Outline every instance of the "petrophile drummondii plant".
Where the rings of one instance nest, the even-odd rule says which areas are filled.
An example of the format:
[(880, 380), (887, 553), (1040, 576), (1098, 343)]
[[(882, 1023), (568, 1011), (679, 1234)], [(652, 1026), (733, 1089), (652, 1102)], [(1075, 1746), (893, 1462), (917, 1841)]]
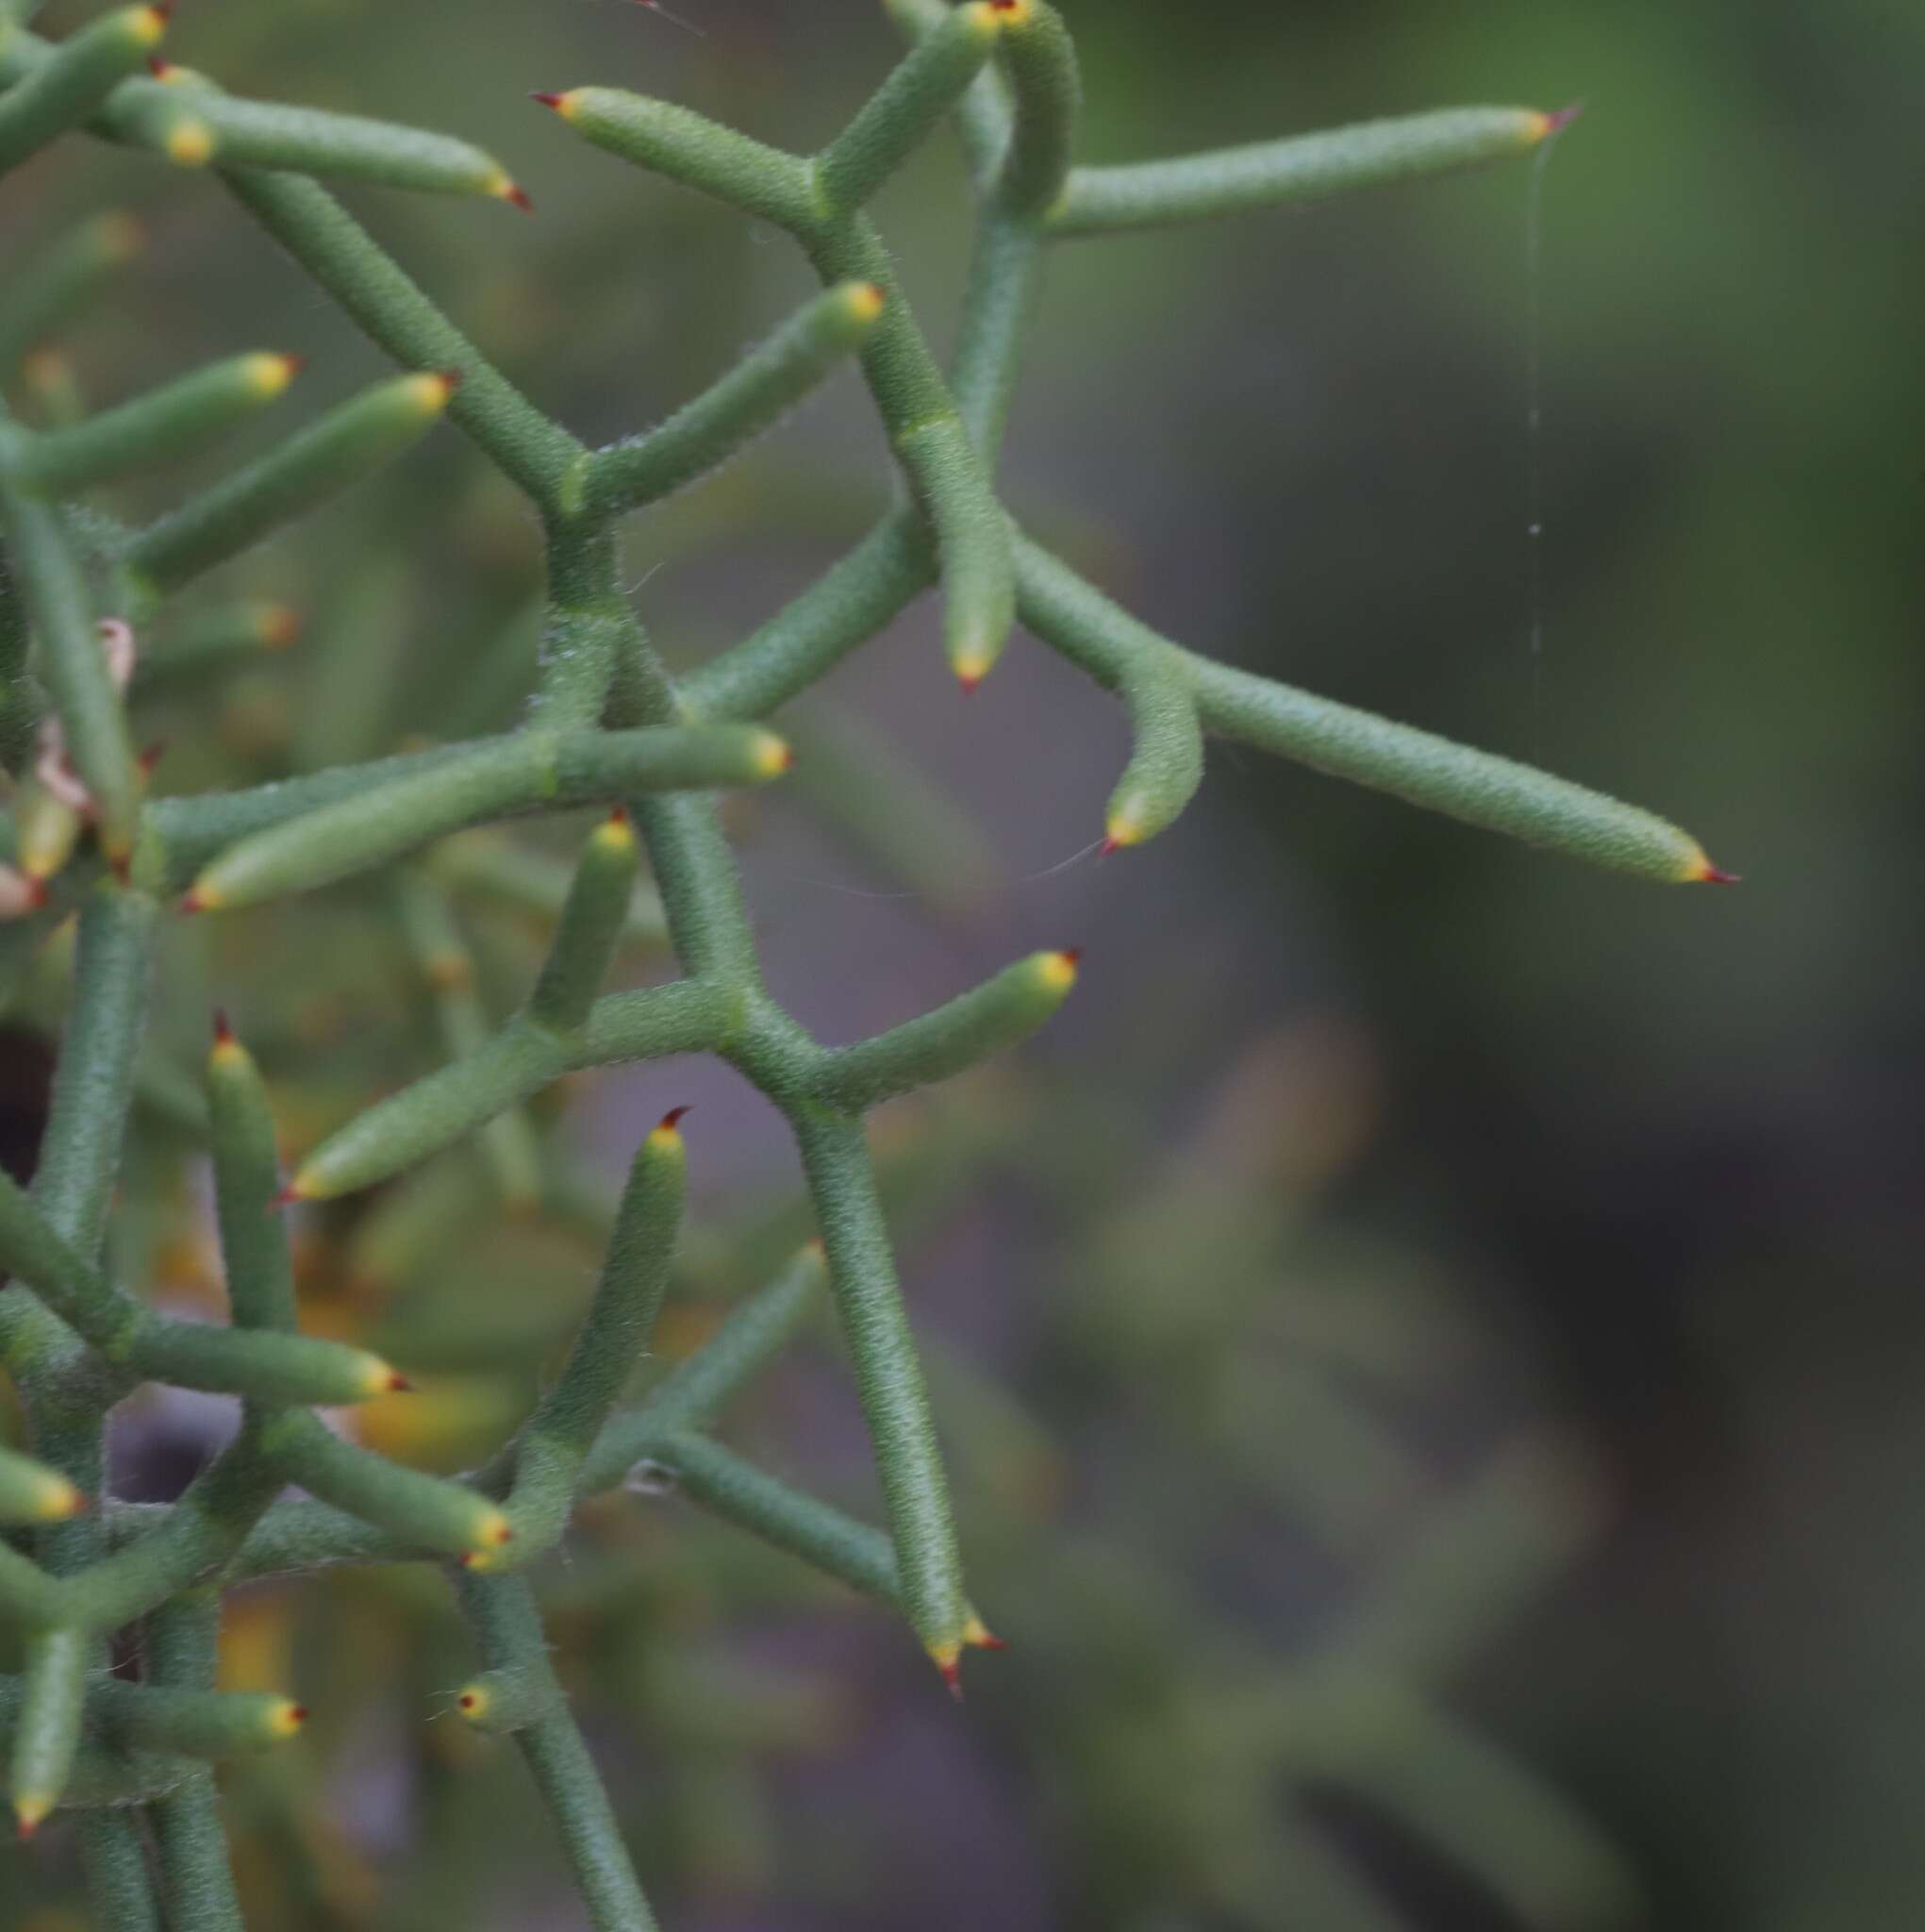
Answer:
[[(1062, 16), (1044, 0), (888, 0), (909, 51), (842, 130), (814, 156), (780, 151), (671, 104), (602, 85), (536, 95), (567, 133), (787, 232), (820, 275), (823, 291), (705, 392), (651, 431), (593, 450), (532, 405), (331, 195), (329, 177), (528, 204), (489, 155), (442, 135), (229, 95), (215, 78), (161, 58), (166, 6), (119, 8), (54, 41), (32, 30), (33, 0), (0, 0), (0, 175), (83, 134), (213, 177), (392, 360), (397, 372), (140, 529), (106, 517), (91, 492), (205, 447), (290, 389), (296, 359), (253, 348), (95, 414), (52, 404), (0, 421), (0, 754), (11, 789), (0, 833), (0, 995), (23, 983), (72, 929), (71, 995), (32, 1187), (0, 1176), (0, 1349), (20, 1396), (27, 1453), (0, 1452), (0, 1624), (19, 1638), (20, 1674), (0, 1681), (0, 1736), (21, 1833), (71, 1807), (102, 1925), (215, 1929), (239, 1924), (210, 1766), (295, 1734), (305, 1714), (290, 1698), (214, 1688), (222, 1592), (249, 1580), (345, 1565), (446, 1562), (486, 1667), (455, 1700), (470, 1724), (518, 1740), (598, 1928), (654, 1923), (555, 1670), (526, 1571), (565, 1537), (575, 1507), (645, 1464), (714, 1513), (894, 1607), (953, 1686), (965, 1650), (997, 1641), (971, 1597), (864, 1124), (878, 1104), (957, 1074), (1041, 1028), (1077, 983), (1076, 952), (1042, 952), (892, 1032), (838, 1048), (814, 1040), (768, 992), (715, 793), (781, 780), (791, 755), (765, 721), (932, 588), (954, 675), (969, 689), (991, 672), (1018, 623), (1123, 701), (1135, 741), (1102, 828), (1111, 849), (1156, 837), (1195, 794), (1215, 733), (1484, 827), (1662, 883), (1723, 879), (1693, 839), (1658, 817), (1535, 770), (1215, 662), (1154, 633), (1025, 534), (996, 494), (996, 461), (1044, 269), (1054, 247), (1530, 154), (1560, 119), (1527, 108), (1456, 108), (1183, 159), (1079, 166), (1077, 58)], [(792, 1130), (820, 1236), (638, 1407), (622, 1400), (661, 1307), (684, 1198), (684, 1139), (672, 1113), (638, 1148), (593, 1296), (558, 1375), (498, 1450), (459, 1480), (406, 1468), (317, 1415), (406, 1386), (410, 1364), (298, 1329), (287, 1208), (368, 1191), (476, 1136), (502, 1202), (524, 1206), (556, 1183), (532, 1125), (543, 1090), (580, 1071), (692, 1052), (722, 1057), (762, 1093)], [(158, 796), (129, 702), (165, 680), (217, 680), (275, 638), (276, 614), (241, 608), (149, 650), (178, 591), (405, 452), (444, 417), (528, 500), (546, 537), (546, 621), (521, 726), (225, 792)], [(158, 1076), (141, 1054), (152, 974), (180, 924), (373, 874), (435, 1001), (446, 1062), (334, 1127), (283, 1176), (270, 1090), (236, 1033), (217, 1020), (201, 1090), (158, 1097), (174, 1134), (209, 1149), (228, 1321), (179, 1320), (122, 1285), (110, 1223), (129, 1117)], [(759, 629), (678, 682), (665, 671), (616, 572), (617, 528), (728, 458), (854, 357), (901, 471), (897, 505), (852, 553)], [(855, 1373), (888, 1516), (875, 1530), (790, 1488), (711, 1440), (704, 1424), (779, 1352), (825, 1288)], [(552, 915), (553, 942), (518, 1011), (497, 1026), (473, 998), (450, 905), (471, 891), (540, 892), (505, 849), (422, 863), (423, 849), (515, 815), (596, 811)], [(954, 116), (976, 194), (976, 242), (956, 352), (945, 370), (900, 290), (870, 202), (912, 150)], [(103, 1492), (108, 1415), (143, 1382), (240, 1397), (240, 1431), (173, 1506), (117, 1505)], [(130, 246), (125, 219), (104, 214), (4, 275), (0, 350), (10, 369), (101, 288)], [(636, 991), (601, 991), (643, 907), (648, 867), (680, 976)]]

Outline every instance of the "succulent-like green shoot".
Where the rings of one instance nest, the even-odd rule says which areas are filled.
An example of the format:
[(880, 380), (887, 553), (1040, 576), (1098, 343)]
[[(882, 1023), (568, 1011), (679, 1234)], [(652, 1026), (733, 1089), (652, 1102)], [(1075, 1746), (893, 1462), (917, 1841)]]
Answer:
[[(23, 1832), (63, 1805), (83, 1810), (89, 1882), (124, 1924), (238, 1927), (210, 1764), (298, 1731), (296, 1704), (215, 1690), (220, 1595), (232, 1584), (347, 1562), (444, 1563), (480, 1653), (446, 1678), (467, 1723), (515, 1738), (599, 1932), (655, 1924), (554, 1668), (525, 1567), (555, 1548), (579, 1504), (636, 1472), (891, 1607), (954, 1686), (964, 1651), (996, 1643), (972, 1603), (869, 1141), (872, 1108), (1019, 1045), (1052, 1018), (1077, 980), (1075, 952), (1041, 951), (876, 1038), (828, 1047), (772, 997), (713, 792), (779, 778), (792, 760), (767, 720), (934, 588), (951, 668), (967, 690), (993, 668), (1017, 621), (1126, 706), (1134, 742), (1102, 825), (1111, 850), (1167, 830), (1203, 781), (1205, 733), (1229, 737), (1472, 824), (1658, 882), (1724, 879), (1694, 839), (1654, 815), (1547, 774), (1222, 665), (1152, 631), (1033, 541), (996, 493), (999, 452), (1051, 248), (1059, 241), (1231, 214), (1532, 152), (1562, 118), (1520, 107), (1455, 109), (1198, 157), (1079, 166), (1081, 84), (1070, 30), (1048, 0), (888, 0), (909, 51), (814, 155), (788, 154), (673, 105), (602, 85), (537, 96), (590, 146), (787, 231), (824, 290), (659, 426), (594, 450), (528, 400), (320, 183), (324, 175), (527, 203), (491, 157), (455, 138), (226, 94), (211, 77), (148, 60), (166, 9), (122, 8), (54, 42), (0, 5), (0, 176), (77, 131), (215, 175), (397, 371), (141, 530), (119, 534), (86, 498), (94, 488), (205, 447), (287, 386), (289, 358), (245, 353), (103, 411), (49, 376), (32, 426), (0, 418), (0, 999), (75, 913), (72, 1001), (32, 1189), (0, 1175), (0, 1357), (23, 1395), (25, 1450), (0, 1453), (0, 1622), (19, 1635), (24, 1672), (0, 1681), (0, 1740)], [(481, 1207), (564, 1214), (580, 1189), (543, 1148), (531, 1104), (566, 1076), (694, 1052), (725, 1059), (781, 1115), (795, 1141), (820, 1238), (639, 1402), (627, 1390), (660, 1310), (681, 1226), (687, 1156), (678, 1112), (642, 1139), (593, 1296), (552, 1383), (495, 1456), (459, 1479), (423, 1474), (319, 1415), (411, 1386), (381, 1354), (299, 1329), (287, 1209), (393, 1182), (347, 1243), (355, 1283), (377, 1290), (418, 1273)], [(537, 513), (548, 551), (534, 701), (519, 729), (342, 763), (257, 788), (149, 799), (128, 703), (211, 691), (297, 627), (274, 606), (176, 619), (174, 594), (407, 452), (443, 415)], [(224, 1022), (196, 1086), (144, 1045), (156, 957), (182, 938), (167, 909), (214, 914), (373, 881), (440, 1059), (302, 1148), (284, 1185), (270, 1080)], [(679, 682), (648, 642), (617, 570), (616, 525), (733, 456), (853, 358), (904, 487), (870, 536), (785, 609)], [(887, 1521), (859, 1524), (719, 1445), (706, 1428), (821, 1306), (834, 1312), (871, 1437)], [(126, 1287), (108, 1240), (128, 1119), (141, 1108), (207, 1143), (229, 1321), (164, 1315)], [(978, 209), (956, 354), (945, 368), (904, 294), (871, 204), (895, 171), (948, 118), (959, 123)], [(240, 1430), (174, 1505), (131, 1513), (102, 1495), (107, 1414), (143, 1380), (241, 1397)], [(134, 252), (132, 224), (108, 214), (79, 226), (0, 288), (0, 375), (46, 344)], [(539, 924), (549, 949), (519, 1008), (502, 1019), (478, 982), (464, 922), (482, 908)], [(594, 808), (575, 865), (512, 844), (496, 822)], [(617, 961), (641, 949), (672, 956), (673, 977), (609, 992)], [(107, 1639), (137, 1630), (143, 1680), (108, 1676)], [(1482, 1778), (1489, 1768), (1431, 1732), (1435, 1760)]]

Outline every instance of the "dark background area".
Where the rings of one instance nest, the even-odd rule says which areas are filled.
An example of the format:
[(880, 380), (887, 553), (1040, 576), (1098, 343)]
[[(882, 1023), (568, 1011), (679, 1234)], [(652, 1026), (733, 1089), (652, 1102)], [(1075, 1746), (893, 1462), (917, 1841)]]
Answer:
[[(1086, 992), (1028, 1059), (1031, 1163), (991, 1180), (915, 1255), (918, 1317), (975, 1375), (1015, 1391), (1071, 1499), (1024, 1538), (1001, 1534), (980, 1450), (963, 1452), (967, 1505), (1019, 1651), (972, 1678), (970, 1722), (953, 1722), (879, 1632), (762, 1630), (759, 1660), (874, 1678), (847, 1749), (817, 1772), (772, 1771), (788, 1848), (764, 1886), (689, 1887), (682, 1926), (1333, 1925), (1288, 1891), (1187, 1879), (1174, 1853), (1124, 1907), (1106, 1888), (1140, 1850), (1093, 1798), (1118, 1676), (1086, 1675), (1049, 1605), (1095, 1530), (1286, 1658), (1370, 1562), (1230, 1503), (1185, 1427), (1181, 1342), (1103, 1309), (1147, 1174), (1219, 1162), (1241, 1207), (1180, 1223), (1143, 1297), (1207, 1301), (1215, 1233), (1288, 1204), (1319, 1231), (1253, 1268), (1317, 1273), (1331, 1243), (1372, 1280), (1418, 1266), (1492, 1368), (1426, 1388), (1414, 1440), (1452, 1468), (1506, 1415), (1580, 1445), (1609, 1504), (1581, 1557), (1457, 1681), (1452, 1699), (1585, 1811), (1635, 1872), (1647, 1903), (1599, 1924), (1900, 1932), (1925, 1918), (1924, 1465), (1925, 1041), (1917, 985), (1924, 276), (1925, 13), (1908, 5), (1071, 5), (1088, 84), (1087, 159), (1129, 158), (1459, 102), (1586, 103), (1541, 166), (1535, 248), (1526, 247), (1532, 163), (1188, 231), (1066, 245), (1055, 261), (1003, 472), (1006, 499), (1123, 602), (1189, 646), (1535, 762), (1674, 816), (1745, 880), (1735, 891), (1660, 889), (1585, 872), (1227, 747), (1189, 815), (1143, 852), (1063, 864), (1093, 841), (1124, 741), (1116, 708), (1025, 639), (971, 703), (955, 696), (925, 604), (836, 675), (828, 693), (970, 818), (992, 885), (954, 917), (775, 796), (757, 805), (748, 871), (776, 992), (833, 1038), (888, 1024), (1037, 942), (1087, 947)], [(823, 140), (893, 58), (878, 8), (681, 0), (700, 37), (617, 0), (209, 5), (182, 15), (175, 51), (238, 89), (447, 127), (486, 142), (527, 186), (539, 218), (357, 191), (348, 196), (529, 391), (586, 434), (614, 435), (662, 415), (806, 292), (807, 270), (780, 240), (570, 142), (522, 92), (596, 80), (667, 95), (798, 147)], [(158, 244), (81, 358), (113, 393), (254, 338), (312, 355), (315, 401), (347, 391), (376, 362), (207, 184), (93, 153), (0, 208), (0, 258), (107, 196), (148, 209)], [(639, 601), (671, 656), (690, 662), (741, 635), (855, 535), (885, 499), (886, 462), (859, 388), (847, 379), (761, 453), (633, 535)], [(381, 520), (419, 525), (419, 564), (391, 592), (395, 732), (432, 724), (462, 650), (526, 583), (527, 533), (452, 437), (373, 508), (346, 506), (248, 570), (263, 591), (344, 605)], [(1369, 1809), (1312, 1795), (1316, 1827), (1375, 1871), (1414, 1927), (1525, 1924)], [(919, 159), (880, 208), (920, 314), (946, 341), (965, 255), (959, 165), (946, 141)], [(716, 1208), (787, 1181), (783, 1141), (753, 1098), (704, 1072), (690, 1090), (728, 1145), (705, 1182)], [(794, 1465), (860, 1477), (827, 1372), (787, 1398)], [(589, 1157), (613, 1169), (630, 1123), (660, 1111), (657, 1075), (609, 1080), (591, 1101)], [(1526, 414), (1533, 312), (1541, 371), (1541, 652), (1533, 655)], [(1247, 1117), (1294, 1145), (1343, 1141), (1309, 1179), (1235, 1155)], [(822, 1876), (850, 1815), (885, 1819), (857, 1881)], [(322, 727), (294, 664), (277, 696), (293, 749)], [(1244, 1452), (1291, 1428), (1284, 1388), (1238, 1427)], [(946, 1407), (951, 1439), (1018, 1424)]]

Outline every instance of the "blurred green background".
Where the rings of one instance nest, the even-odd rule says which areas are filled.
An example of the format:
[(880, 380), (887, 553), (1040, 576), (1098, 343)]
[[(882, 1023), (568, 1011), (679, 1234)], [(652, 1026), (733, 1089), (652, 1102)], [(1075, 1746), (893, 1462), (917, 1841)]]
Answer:
[[(1007, 500), (1122, 601), (1188, 645), (1542, 764), (1674, 816), (1746, 880), (1738, 891), (1665, 891), (1581, 871), (1230, 748), (1172, 833), (1098, 867), (1088, 850), (1124, 744), (1117, 708), (1027, 641), (964, 705), (921, 606), (797, 712), (837, 765), (920, 771), (934, 794), (863, 837), (834, 783), (762, 799), (741, 829), (774, 991), (831, 1038), (890, 1023), (1036, 942), (1086, 947), (1085, 991), (1021, 1066), (900, 1121), (904, 1255), (961, 1490), (974, 1593), (1013, 1651), (977, 1665), (957, 1715), (892, 1629), (661, 1499), (637, 1498), (552, 1583), (563, 1649), (667, 1921), (685, 1929), (1734, 1926), (1899, 1932), (1925, 1921), (1925, 1035), (1917, 991), (1925, 285), (1925, 12), (1915, 5), (1066, 4), (1087, 66), (1088, 159), (1128, 158), (1458, 102), (1587, 103), (1537, 174), (1519, 166), (1181, 233), (1067, 245), (1056, 259), (1003, 478)], [(595, 80), (666, 95), (795, 146), (821, 141), (888, 68), (894, 42), (870, 1), (680, 0), (694, 33), (623, 0), (201, 0), (170, 49), (239, 90), (451, 128), (501, 155), (539, 214), (353, 191), (346, 197), (533, 395), (592, 437), (660, 417), (798, 300), (808, 272), (779, 238), (573, 143), (523, 94)], [(513, 1764), (423, 1720), (466, 1668), (431, 1579), (380, 1578), (254, 1612), (324, 1710), (307, 1768), (239, 1783), (232, 1801), (263, 1926), (556, 1928), (576, 1923)], [(523, 686), (535, 547), (514, 502), (452, 435), (230, 578), (308, 613), (303, 646), (171, 725), (168, 785), (227, 782), (509, 716)], [(207, 182), (69, 144), (0, 201), (0, 275), (80, 209), (135, 208), (152, 239), (115, 306), (67, 346), (89, 391), (113, 397), (208, 355), (263, 345), (309, 354), (304, 408), (365, 380), (376, 358)], [(858, 385), (846, 379), (777, 439), (631, 536), (637, 599), (672, 658), (695, 662), (775, 609), (886, 501), (887, 464)], [(778, 1128), (726, 1074), (610, 1076), (573, 1109), (585, 1163), (611, 1174), (665, 1101), (697, 1101), (705, 1228), (689, 1291), (748, 1287), (757, 1226), (793, 1182)], [(820, 1348), (753, 1411), (744, 1438), (790, 1474), (874, 1510), (838, 1363)], [(946, 341), (967, 245), (954, 152), (938, 142), (881, 207), (923, 321)], [(35, 1861), (0, 1850), (0, 1925), (71, 1924), (59, 1844)], [(124, 1432), (129, 1482), (195, 1458), (206, 1419), (157, 1410)], [(1526, 419), (1533, 312), (1542, 380), (1541, 651), (1533, 654)], [(241, 1011), (263, 957), (202, 961)]]

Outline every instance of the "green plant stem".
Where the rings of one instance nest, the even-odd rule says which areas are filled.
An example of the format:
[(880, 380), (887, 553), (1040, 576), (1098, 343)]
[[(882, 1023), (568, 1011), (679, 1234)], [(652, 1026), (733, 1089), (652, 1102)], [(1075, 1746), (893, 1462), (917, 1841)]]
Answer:
[(91, 1808), (78, 1814), (78, 1837), (90, 1907), (95, 1923), (121, 1932), (162, 1932), (141, 1814), (132, 1808)]
[(529, 1687), (542, 1713), (515, 1732), (516, 1740), (560, 1837), (595, 1932), (653, 1932), (656, 1923), (642, 1892), (594, 1764), (554, 1673), (532, 1591), (523, 1578), (464, 1575), (459, 1585), (463, 1607), (476, 1631), (487, 1668), (514, 1675)]
[[(219, 1801), (212, 1769), (199, 1765), (175, 1789), (151, 1806), (163, 1905), (170, 1932), (244, 1932), (220, 1816)], [(157, 1611), (148, 1621), (146, 1639), (148, 1679), (158, 1689), (212, 1696), (220, 1614), (217, 1597), (188, 1595)]]

